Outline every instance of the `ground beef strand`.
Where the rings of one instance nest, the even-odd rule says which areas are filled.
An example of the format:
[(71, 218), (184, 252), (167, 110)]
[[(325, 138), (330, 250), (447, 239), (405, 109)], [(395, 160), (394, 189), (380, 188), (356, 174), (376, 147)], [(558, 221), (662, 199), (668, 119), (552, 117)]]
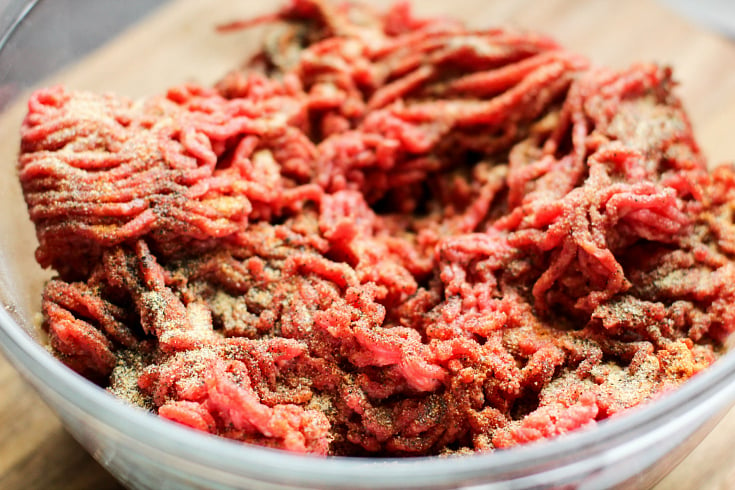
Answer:
[(58, 272), (43, 293), (44, 325), (54, 351), (66, 364), (116, 394), (183, 425), (244, 442), (314, 454), (405, 456), (487, 451), (553, 437), (592, 424), (672, 390), (716, 361), (735, 323), (735, 225), (733, 221), (735, 170), (725, 165), (709, 173), (667, 67), (641, 63), (620, 71), (596, 67), (542, 35), (503, 29), (471, 30), (450, 19), (414, 17), (404, 2), (383, 13), (364, 5), (294, 0), (274, 15), (222, 26), (223, 32), (271, 22), (273, 29), (245, 70), (233, 71), (213, 88), (188, 84), (140, 102), (53, 86), (33, 93), (23, 125), (18, 170), (29, 212), (38, 232), (37, 262)]

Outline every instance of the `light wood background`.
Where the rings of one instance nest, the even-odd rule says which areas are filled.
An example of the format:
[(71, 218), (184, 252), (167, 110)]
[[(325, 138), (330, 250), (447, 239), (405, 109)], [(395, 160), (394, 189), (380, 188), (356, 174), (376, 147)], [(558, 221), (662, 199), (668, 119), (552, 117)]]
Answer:
[[(467, 17), (475, 27), (509, 24), (550, 33), (569, 48), (587, 55), (597, 63), (621, 67), (636, 61), (657, 61), (672, 65), (680, 83), (679, 92), (689, 110), (700, 143), (713, 162), (735, 160), (735, 44), (688, 22), (653, 1), (616, 0), (494, 0), (414, 0), (421, 13), (444, 13)], [(46, 82), (62, 81), (72, 87), (119, 92), (135, 97), (161, 91), (170, 84), (192, 79), (210, 84), (236, 63), (257, 39), (258, 32), (212, 35), (212, 27), (218, 23), (264, 11), (266, 2), (242, 0), (176, 0), (85, 60)], [(119, 486), (64, 430), (54, 415), (0, 355), (0, 488), (6, 490), (35, 489), (113, 489)], [(668, 476), (656, 486), (656, 490), (699, 489), (709, 490), (735, 488), (735, 413), (733, 409), (701, 445)], [(23, 107), (13, 107), (4, 114), (0, 126), (0, 159), (14, 159), (17, 146), (17, 131)], [(17, 185), (4, 185), (16, 198), (20, 199)]]

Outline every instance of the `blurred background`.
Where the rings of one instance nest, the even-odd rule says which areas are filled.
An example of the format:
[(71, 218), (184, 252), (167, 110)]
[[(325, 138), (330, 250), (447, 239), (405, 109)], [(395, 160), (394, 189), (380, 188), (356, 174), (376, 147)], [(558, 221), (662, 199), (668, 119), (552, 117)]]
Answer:
[(660, 0), (662, 4), (671, 8), (677, 11), (684, 16), (702, 24), (704, 26), (718, 31), (725, 35), (735, 39), (735, 3), (730, 0), (702, 0), (698, 1), (684, 0)]
[[(116, 2), (99, 2), (95, 0), (77, 0), (73, 11), (60, 12), (56, 9), (40, 7), (50, 15), (67, 17), (56, 20), (76, 27), (69, 38), (70, 45), (91, 51), (116, 35), (126, 26), (135, 22), (157, 7), (167, 2), (167, 0), (128, 0)], [(728, 0), (658, 0), (660, 4), (701, 25), (735, 39), (735, 2)], [(72, 50), (69, 50), (69, 57), (65, 58), (61, 57), (49, 58), (48, 63), (44, 65), (45, 73), (41, 73), (38, 65), (18, 63), (16, 71), (11, 74), (13, 80), (21, 82), (37, 80), (43, 76), (52, 73), (71, 61)], [(35, 37), (21, 40), (36, 52), (43, 53), (52, 41), (50, 37)], [(95, 19), (107, 18), (98, 14), (103, 9), (109, 13), (109, 9), (116, 9), (112, 17), (119, 20), (119, 23), (109, 24)], [(20, 3), (12, 0), (0, 0), (0, 11), (3, 17), (10, 15), (8, 5)], [(637, 0), (624, 0), (618, 3), (637, 3)], [(11, 20), (3, 18), (2, 26), (6, 25)], [(42, 16), (38, 21), (44, 21)]]

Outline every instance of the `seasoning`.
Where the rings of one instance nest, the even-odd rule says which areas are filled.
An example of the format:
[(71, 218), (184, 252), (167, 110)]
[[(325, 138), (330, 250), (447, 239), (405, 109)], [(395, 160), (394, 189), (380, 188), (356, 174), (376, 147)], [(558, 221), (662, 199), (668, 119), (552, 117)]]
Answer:
[(275, 28), (246, 69), (232, 72), (213, 88), (187, 84), (141, 102), (55, 87), (36, 91), (23, 124), (19, 176), (39, 241), (36, 259), (59, 274), (45, 286), (43, 318), (54, 351), (67, 365), (124, 398), (181, 424), (236, 440), (295, 451), (335, 455), (426, 455), (486, 451), (541, 440), (587, 426), (663, 395), (715, 362), (735, 324), (735, 229), (732, 218), (735, 171), (725, 165), (709, 173), (667, 68), (644, 63), (619, 71), (596, 67), (539, 34), (500, 29), (471, 30), (447, 18), (414, 18), (405, 2), (381, 14), (364, 5), (295, 0), (274, 15), (221, 27), (225, 31), (269, 21)]

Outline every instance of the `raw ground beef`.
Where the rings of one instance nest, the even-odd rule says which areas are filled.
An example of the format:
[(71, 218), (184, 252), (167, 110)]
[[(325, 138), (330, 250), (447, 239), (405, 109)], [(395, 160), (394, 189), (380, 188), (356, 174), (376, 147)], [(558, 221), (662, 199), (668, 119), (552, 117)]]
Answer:
[(214, 87), (182, 85), (142, 102), (54, 87), (37, 91), (30, 99), (22, 131), (19, 176), (39, 241), (37, 262), (58, 272), (43, 291), (44, 326), (55, 354), (70, 367), (121, 396), (181, 424), (240, 441), (296, 451), (335, 455), (425, 455), (492, 450), (543, 439), (592, 425), (677, 387), (716, 360), (735, 324), (734, 170), (726, 165), (709, 172), (673, 86), (670, 68), (642, 63), (621, 71), (598, 68), (541, 35), (504, 29), (470, 30), (448, 18), (414, 18), (405, 2), (381, 13), (365, 6), (294, 0), (274, 15), (221, 27), (225, 31), (270, 22), (273, 29), (246, 69), (232, 72)]

